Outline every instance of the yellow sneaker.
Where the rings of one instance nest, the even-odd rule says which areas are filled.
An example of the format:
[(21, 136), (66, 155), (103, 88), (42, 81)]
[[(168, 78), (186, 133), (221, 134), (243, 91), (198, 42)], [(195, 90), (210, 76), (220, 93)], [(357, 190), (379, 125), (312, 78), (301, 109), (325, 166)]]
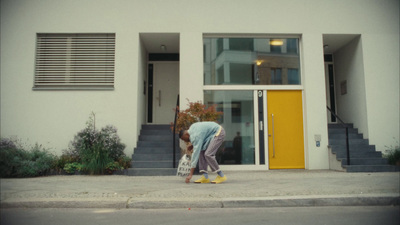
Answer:
[(213, 184), (218, 184), (223, 182), (227, 180), (227, 178), (225, 174), (223, 177), (222, 177), (218, 175), (215, 180), (212, 181)]
[(203, 183), (210, 183), (210, 179), (206, 179), (202, 174), (201, 178), (193, 182), (196, 183), (200, 183), (198, 184)]

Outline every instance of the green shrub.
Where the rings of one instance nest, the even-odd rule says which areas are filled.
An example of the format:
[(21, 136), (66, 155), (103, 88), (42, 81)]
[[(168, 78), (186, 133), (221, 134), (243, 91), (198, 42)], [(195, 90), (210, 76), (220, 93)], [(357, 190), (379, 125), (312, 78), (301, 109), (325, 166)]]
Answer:
[(56, 162), (55, 168), (59, 171), (64, 170), (65, 165), (69, 163), (79, 162), (80, 161), (79, 158), (73, 156), (68, 153), (70, 152), (64, 151), (62, 155), (60, 156)]
[(398, 146), (396, 147), (392, 147), (386, 150), (385, 149), (384, 157), (388, 159), (388, 163), (392, 165), (399, 165), (400, 167), (400, 147)]
[(88, 120), (86, 128), (76, 134), (70, 145), (70, 148), (68, 152), (71, 157), (82, 163), (84, 170), (91, 174), (104, 174), (105, 169), (107, 164), (111, 162), (118, 161), (121, 157), (125, 156), (124, 152), (125, 146), (121, 141), (117, 133), (117, 129), (114, 127), (109, 125), (99, 130), (96, 129), (95, 122), (95, 115), (93, 112)]
[(29, 163), (26, 165), (30, 165), (32, 166), (28, 169), (29, 173), (26, 173), (27, 176), (31, 175), (32, 176), (38, 176), (43, 175), (51, 169), (54, 169), (56, 165), (57, 157), (53, 154), (44, 149), (39, 145), (37, 144), (28, 152), (29, 156), (28, 161), (33, 162), (33, 164)]
[(105, 147), (104, 149), (101, 143), (96, 143), (89, 148), (81, 149), (81, 157), (83, 165), (84, 170), (89, 172), (91, 174), (104, 174), (104, 172), (106, 165), (113, 160), (109, 157), (109, 153)]
[(65, 172), (69, 174), (73, 174), (77, 171), (82, 171), (82, 166), (81, 164), (77, 162), (72, 162), (74, 163), (66, 163), (64, 167), (63, 168)]
[[(204, 104), (203, 105), (200, 101), (194, 102), (190, 102), (188, 99), (188, 108), (184, 110), (178, 112), (176, 123), (176, 133), (179, 133), (180, 130), (185, 129), (189, 129), (190, 126), (194, 123), (204, 121), (212, 121), (217, 122), (223, 113), (216, 110), (216, 106), (212, 105), (208, 107)], [(171, 130), (173, 130), (174, 123), (171, 122)]]
[(105, 167), (106, 170), (108, 174), (112, 174), (115, 171), (125, 169), (117, 162), (109, 162)]
[(131, 158), (130, 158), (126, 156), (121, 156), (118, 160), (119, 165), (125, 169), (126, 169), (130, 168), (131, 164)]
[(46, 149), (45, 149), (40, 145), (37, 144), (29, 150), (25, 150), (21, 145), (12, 141), (8, 139), (2, 138), (0, 146), (0, 177), (33, 177), (43, 175), (51, 169), (53, 169), (56, 167), (57, 157)]
[(18, 168), (21, 162), (21, 159), (25, 158), (24, 155), (25, 155), (25, 151), (17, 147), (14, 142), (9, 139), (3, 138), (1, 138), (0, 145), (0, 177), (12, 177), (15, 173), (17, 166)]

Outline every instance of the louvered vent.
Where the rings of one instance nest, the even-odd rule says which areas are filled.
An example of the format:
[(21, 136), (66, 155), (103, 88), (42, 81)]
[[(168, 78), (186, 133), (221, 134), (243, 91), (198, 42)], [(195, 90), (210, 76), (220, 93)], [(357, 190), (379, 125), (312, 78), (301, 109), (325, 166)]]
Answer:
[(115, 34), (37, 34), (36, 72), (35, 70), (34, 89), (69, 89), (102, 88), (106, 89), (110, 88), (114, 88), (115, 43)]

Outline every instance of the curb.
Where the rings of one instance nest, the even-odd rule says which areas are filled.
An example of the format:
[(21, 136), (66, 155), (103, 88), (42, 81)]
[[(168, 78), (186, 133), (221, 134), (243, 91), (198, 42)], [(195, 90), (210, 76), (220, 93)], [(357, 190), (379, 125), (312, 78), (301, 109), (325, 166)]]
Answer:
[(381, 206), (396, 205), (400, 205), (400, 199), (399, 195), (391, 195), (389, 196), (303, 196), (281, 197), (270, 197), (254, 199), (227, 199), (223, 201), (224, 208), (237, 208), (260, 207), (304, 207), (327, 206)]
[(183, 208), (253, 208), (276, 207), (304, 207), (327, 206), (377, 206), (400, 205), (400, 196), (397, 194), (387, 194), (383, 195), (377, 195), (355, 196), (344, 195), (324, 196), (285, 196), (267, 197), (245, 198), (227, 198), (223, 199), (206, 201), (202, 200), (192, 200), (188, 201), (184, 200), (180, 201), (175, 199), (163, 200), (141, 200), (133, 199), (128, 202), (127, 208), (146, 209)]
[(354, 196), (349, 195), (317, 196), (282, 196), (266, 197), (244, 198), (228, 198), (211, 200), (197, 199), (184, 200), (168, 199), (163, 199), (159, 200), (155, 199), (143, 199), (123, 198), (110, 200), (98, 199), (77, 200), (45, 199), (21, 201), (5, 201), (1, 202), (1, 208), (112, 208), (121, 209), (125, 208), (136, 209), (156, 209), (189, 208), (255, 208), (278, 207), (305, 207), (328, 206), (388, 206), (392, 205), (396, 206), (400, 205), (400, 196), (397, 194), (386, 194), (382, 195), (376, 195)]
[(1, 201), (1, 208), (114, 208), (119, 209), (126, 208), (127, 204), (128, 198), (122, 198), (118, 199), (109, 200), (103, 199), (87, 199), (83, 200), (67, 199), (36, 199), (38, 200), (33, 199), (22, 201), (24, 200), (20, 200), (12, 201), (14, 200), (6, 201)]

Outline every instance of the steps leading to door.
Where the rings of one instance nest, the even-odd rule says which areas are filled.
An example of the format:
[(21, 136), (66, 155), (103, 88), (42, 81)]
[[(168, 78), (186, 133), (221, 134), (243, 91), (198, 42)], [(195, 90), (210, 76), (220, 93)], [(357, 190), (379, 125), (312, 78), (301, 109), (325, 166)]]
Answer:
[(387, 159), (382, 157), (382, 153), (376, 150), (374, 145), (370, 145), (368, 139), (364, 139), (362, 134), (358, 133), (358, 129), (354, 128), (352, 124), (347, 124), (349, 127), (349, 137), (350, 159), (350, 165), (347, 165), (346, 140), (345, 128), (340, 124), (329, 124), (328, 126), (329, 144), (331, 151), (335, 156), (337, 160), (341, 163), (340, 165), (345, 171), (350, 172), (391, 172), (400, 171), (400, 167), (391, 165), (389, 165)]
[[(129, 176), (169, 176), (176, 175), (176, 168), (173, 168), (173, 134), (170, 129), (170, 125), (142, 125), (142, 127), (137, 145), (132, 156), (131, 168), (127, 171)], [(180, 157), (179, 142), (178, 138), (176, 138), (176, 167)]]

